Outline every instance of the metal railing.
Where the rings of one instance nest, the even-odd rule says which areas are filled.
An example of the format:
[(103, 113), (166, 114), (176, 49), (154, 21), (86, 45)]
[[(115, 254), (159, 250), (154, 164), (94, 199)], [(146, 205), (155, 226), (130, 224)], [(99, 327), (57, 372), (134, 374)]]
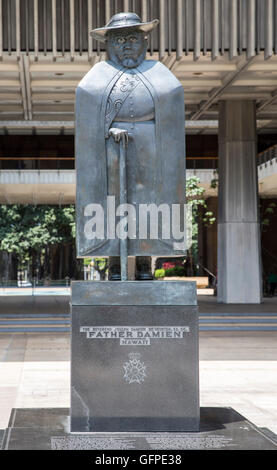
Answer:
[[(68, 169), (75, 169), (75, 157), (27, 157), (23, 156), (21, 157), (0, 157), (0, 169), (11, 169), (20, 170), (29, 169), (37, 170), (44, 169), (53, 169), (57, 170)], [(40, 164), (45, 161), (46, 165)], [(50, 164), (50, 168), (49, 167), (49, 162)], [(27, 164), (31, 163), (31, 165)]]
[(272, 164), (274, 160), (277, 162), (277, 144), (270, 147), (264, 151), (259, 153), (257, 159), (258, 165), (263, 165), (263, 163), (266, 167), (268, 164)]
[[(75, 169), (75, 156), (67, 157), (43, 157), (39, 156), (35, 157), (21, 156), (19, 157), (0, 157), (0, 169), (14, 169), (18, 170), (31, 169), (38, 170), (42, 169), (54, 169), (58, 170), (67, 169)], [(218, 170), (218, 156), (186, 156), (186, 169), (209, 169)], [(257, 165), (270, 164), (275, 160), (277, 163), (277, 143), (257, 155)], [(27, 163), (32, 162), (31, 167), (27, 167)], [(48, 163), (51, 163), (51, 168), (49, 168)], [(46, 165), (41, 164), (41, 162), (46, 163)]]
[[(30, 170), (51, 169), (59, 170), (66, 169), (75, 169), (75, 157), (32, 157), (22, 156), (20, 157), (0, 157), (0, 169), (13, 170), (22, 170), (26, 169)], [(217, 169), (218, 165), (218, 157), (214, 156), (202, 157), (194, 157), (186, 156), (186, 165), (187, 169)]]

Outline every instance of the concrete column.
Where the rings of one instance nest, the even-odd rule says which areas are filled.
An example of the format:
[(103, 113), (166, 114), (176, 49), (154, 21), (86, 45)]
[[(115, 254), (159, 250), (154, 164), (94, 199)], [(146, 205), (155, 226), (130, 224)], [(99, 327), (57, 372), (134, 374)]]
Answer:
[(220, 101), (219, 124), (219, 202), (218, 225), (218, 301), (226, 303), (261, 303), (260, 238), (258, 207), (256, 149), (256, 125), (255, 102), (251, 100), (243, 101)]

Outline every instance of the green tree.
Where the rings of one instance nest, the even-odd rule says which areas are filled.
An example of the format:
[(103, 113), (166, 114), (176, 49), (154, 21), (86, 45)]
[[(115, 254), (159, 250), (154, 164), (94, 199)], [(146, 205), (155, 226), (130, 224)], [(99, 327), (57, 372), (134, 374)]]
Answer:
[(73, 205), (64, 207), (40, 205), (36, 206), (32, 205), (0, 205), (0, 250), (16, 254), (18, 258), (20, 266), (23, 267), (31, 263), (32, 267), (32, 273), (42, 265), (48, 247), (52, 245), (60, 245), (68, 243), (73, 243), (75, 238), (75, 211)]
[(101, 281), (102, 280), (105, 280), (105, 276), (108, 266), (108, 258), (94, 258), (95, 265), (95, 269), (99, 272)]
[(270, 224), (271, 220), (275, 213), (276, 207), (276, 203), (272, 202), (267, 203), (266, 199), (264, 198), (260, 198), (260, 225), (261, 233), (265, 232), (267, 231)]
[(201, 219), (204, 222), (205, 226), (209, 226), (213, 224), (216, 220), (216, 219), (212, 211), (209, 211), (206, 202), (204, 195), (205, 195), (205, 188), (201, 186), (199, 177), (193, 176), (186, 180), (186, 204), (191, 207), (192, 219), (192, 242), (191, 246), (188, 251), (188, 253), (192, 274), (195, 274), (195, 266), (197, 265), (198, 251), (198, 225)]

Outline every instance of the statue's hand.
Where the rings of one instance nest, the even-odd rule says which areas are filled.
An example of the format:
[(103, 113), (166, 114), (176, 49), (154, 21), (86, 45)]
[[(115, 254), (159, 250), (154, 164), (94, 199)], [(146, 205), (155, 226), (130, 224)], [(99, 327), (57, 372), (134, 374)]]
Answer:
[(113, 137), (115, 141), (116, 142), (120, 142), (121, 139), (124, 145), (125, 143), (125, 146), (128, 142), (128, 131), (123, 129), (115, 128), (110, 128), (109, 131), (109, 135)]

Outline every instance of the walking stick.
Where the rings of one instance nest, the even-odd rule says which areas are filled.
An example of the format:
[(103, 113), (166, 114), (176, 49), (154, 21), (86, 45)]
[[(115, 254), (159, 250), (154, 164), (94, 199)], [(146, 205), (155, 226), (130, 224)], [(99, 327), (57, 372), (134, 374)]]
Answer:
[[(120, 193), (119, 195), (120, 205), (127, 204), (127, 188), (126, 165), (126, 160), (128, 140), (128, 132), (125, 130), (111, 128), (109, 134), (114, 137), (115, 141), (119, 143), (119, 183)], [(128, 278), (128, 238), (123, 236), (124, 234), (124, 228), (120, 225), (121, 230), (120, 235), (120, 256), (121, 278), (122, 281), (126, 281)]]
[[(125, 138), (121, 138), (119, 144), (119, 171), (120, 193), (120, 204), (127, 204), (127, 189), (126, 166), (126, 152), (128, 141), (129, 140)], [(120, 240), (120, 256), (121, 276), (121, 280), (124, 281), (128, 279), (128, 238), (123, 238), (123, 233), (121, 233)], [(124, 227), (120, 229), (124, 231)]]

